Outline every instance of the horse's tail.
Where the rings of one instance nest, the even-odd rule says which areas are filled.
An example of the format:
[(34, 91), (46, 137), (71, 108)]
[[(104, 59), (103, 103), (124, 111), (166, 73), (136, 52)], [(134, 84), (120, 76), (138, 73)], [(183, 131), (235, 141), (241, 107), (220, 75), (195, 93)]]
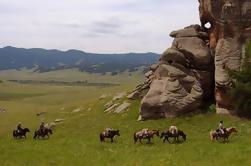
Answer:
[(16, 132), (17, 131), (13, 130), (13, 134), (12, 132), (14, 139), (16, 136)]
[(102, 142), (104, 138), (103, 137), (102, 133), (100, 133), (100, 142)]
[(137, 139), (136, 133), (135, 131), (134, 136), (134, 143), (136, 143), (138, 138)]

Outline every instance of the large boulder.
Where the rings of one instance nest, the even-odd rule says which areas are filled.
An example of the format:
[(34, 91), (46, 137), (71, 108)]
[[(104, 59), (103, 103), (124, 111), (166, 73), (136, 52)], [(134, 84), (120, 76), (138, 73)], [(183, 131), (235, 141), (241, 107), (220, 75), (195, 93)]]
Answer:
[(158, 78), (152, 82), (151, 86), (146, 96), (142, 99), (141, 110), (140, 115), (142, 120), (148, 119), (163, 118), (175, 117), (196, 110), (200, 106), (204, 95), (201, 82), (196, 77), (195, 73), (192, 71), (183, 71), (172, 66), (163, 64), (160, 66)]
[(207, 45), (206, 41), (202, 40), (201, 38), (195, 37), (184, 37), (180, 38), (175, 38), (173, 42), (172, 47), (176, 48), (177, 49), (185, 55), (186, 57), (190, 62), (191, 68), (194, 68), (204, 70), (208, 70), (208, 68), (213, 61), (210, 51), (209, 47)]
[(193, 111), (197, 111), (199, 107), (203, 104), (203, 100), (211, 97), (213, 93), (213, 60), (208, 44), (208, 34), (198, 25), (192, 25), (184, 29), (172, 32), (170, 35), (175, 38), (173, 42), (172, 47), (167, 49), (162, 55), (158, 66), (153, 70), (147, 73), (146, 75), (149, 79), (150, 74), (152, 79), (150, 85), (150, 89), (141, 102), (140, 115), (140, 120), (160, 118), (166, 118), (179, 116)]

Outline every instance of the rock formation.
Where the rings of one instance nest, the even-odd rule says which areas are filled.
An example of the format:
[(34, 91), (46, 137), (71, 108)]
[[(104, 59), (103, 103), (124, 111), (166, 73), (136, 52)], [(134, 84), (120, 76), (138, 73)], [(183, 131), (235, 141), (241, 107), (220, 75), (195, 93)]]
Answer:
[[(245, 45), (246, 41), (250, 39), (251, 35), (251, 0), (217, 0), (219, 1), (211, 0), (200, 0), (200, 8), (199, 6), (200, 14), (200, 18), (202, 26), (207, 30), (210, 37), (210, 49), (214, 52), (215, 60), (215, 94), (217, 113), (233, 113), (233, 102), (227, 93), (228, 89), (232, 88), (233, 82), (229, 77), (226, 70), (229, 69), (236, 70), (240, 70), (241, 66), (241, 61), (245, 53)], [(207, 23), (211, 25), (209, 28), (205, 27)]]
[(150, 89), (143, 99), (141, 105), (140, 119), (149, 119), (167, 117), (174, 117), (196, 110), (201, 105), (203, 100), (211, 96), (213, 87), (213, 58), (208, 46), (209, 42), (208, 34), (198, 25), (193, 25), (180, 30), (175, 31), (170, 34), (174, 39), (172, 46), (165, 51), (161, 56), (160, 61), (155, 70), (150, 70), (149, 74), (147, 74), (150, 84)]
[(241, 61), (244, 54), (244, 47), (246, 40), (250, 39), (251, 33), (251, 0), (199, 0), (200, 6), (199, 6), (201, 25), (192, 25), (180, 30), (171, 32), (170, 36), (174, 38), (172, 46), (165, 51), (161, 56), (159, 64), (153, 65), (150, 69), (150, 71), (145, 74), (146, 78), (145, 82), (137, 87), (128, 97), (132, 99), (141, 96), (146, 89), (149, 89), (147, 93), (142, 99), (140, 111), (140, 120), (168, 117), (175, 117), (196, 110), (207, 100), (215, 94), (216, 104), (218, 113), (231, 113), (233, 103), (227, 94), (227, 90), (233, 85), (233, 80), (229, 79), (226, 69), (240, 70), (241, 66)]

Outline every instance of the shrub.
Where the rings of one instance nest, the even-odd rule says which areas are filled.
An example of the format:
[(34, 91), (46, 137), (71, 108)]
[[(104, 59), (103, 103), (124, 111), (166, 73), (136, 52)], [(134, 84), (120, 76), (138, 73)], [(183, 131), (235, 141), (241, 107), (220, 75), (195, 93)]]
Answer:
[(241, 116), (247, 116), (251, 117), (251, 42), (248, 42), (246, 48), (246, 55), (243, 62), (242, 67), (240, 71), (235, 71), (229, 70), (229, 75), (234, 81), (234, 87), (230, 90), (230, 94), (234, 100), (234, 104), (235, 108), (237, 114)]

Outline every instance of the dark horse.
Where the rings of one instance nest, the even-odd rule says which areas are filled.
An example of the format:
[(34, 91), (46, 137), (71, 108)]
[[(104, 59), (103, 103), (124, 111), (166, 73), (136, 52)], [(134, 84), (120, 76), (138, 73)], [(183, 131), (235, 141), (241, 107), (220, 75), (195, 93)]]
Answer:
[(26, 138), (26, 133), (31, 131), (27, 128), (23, 128), (25, 129), (20, 130), (20, 132), (19, 132), (16, 130), (13, 131), (13, 137), (16, 138), (22, 138), (22, 137)]
[(40, 137), (45, 138), (46, 135), (48, 139), (49, 138), (49, 134), (52, 134), (52, 130), (48, 128), (45, 128), (43, 131), (41, 130), (40, 129), (34, 132), (34, 137), (33, 138), (35, 139)]
[(151, 143), (151, 140), (153, 137), (155, 135), (159, 137), (159, 130), (148, 130), (146, 134), (144, 133), (142, 132), (144, 131), (139, 131), (134, 133), (134, 142), (135, 144), (138, 140), (138, 138), (141, 144), (142, 142), (141, 143), (142, 139), (148, 139), (148, 143)]
[(113, 141), (114, 136), (120, 136), (119, 130), (112, 130), (108, 132), (105, 131), (100, 133), (100, 142), (104, 142), (105, 140), (105, 138), (110, 138), (112, 143)]
[(176, 142), (180, 142), (179, 137), (182, 137), (184, 142), (186, 139), (186, 135), (183, 131), (179, 130), (178, 130), (177, 134), (175, 134), (171, 133), (168, 129), (167, 131), (162, 132), (160, 138), (164, 138), (163, 141), (164, 144), (166, 140), (167, 141), (170, 143), (171, 143), (169, 140), (170, 137), (175, 139), (173, 140)]

